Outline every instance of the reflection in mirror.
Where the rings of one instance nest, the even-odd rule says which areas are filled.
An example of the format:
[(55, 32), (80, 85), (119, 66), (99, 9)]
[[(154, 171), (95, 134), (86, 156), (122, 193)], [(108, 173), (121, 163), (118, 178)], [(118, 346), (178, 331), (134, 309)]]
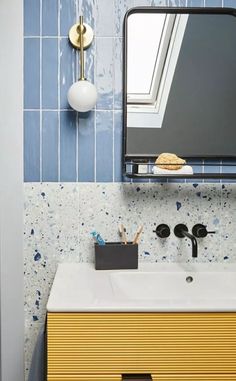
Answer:
[[(154, 127), (161, 128), (170, 89), (180, 50), (188, 18), (188, 15), (160, 14), (141, 14), (137, 13), (132, 15), (128, 27), (128, 33), (129, 37), (128, 48), (128, 57), (127, 68), (128, 72), (127, 91), (128, 115), (128, 127)], [(145, 45), (145, 50), (139, 48)], [(141, 120), (140, 113), (144, 114)], [(139, 28), (141, 24), (144, 28)]]
[(125, 123), (126, 137), (125, 157), (156, 157), (163, 152), (172, 152), (183, 157), (223, 157), (236, 156), (236, 130), (235, 113), (236, 87), (236, 18), (230, 14), (180, 13), (167, 13), (163, 10), (155, 12), (141, 9), (129, 14), (127, 20), (127, 34), (126, 38), (127, 52), (125, 67), (127, 80), (126, 87), (126, 106), (127, 110)]

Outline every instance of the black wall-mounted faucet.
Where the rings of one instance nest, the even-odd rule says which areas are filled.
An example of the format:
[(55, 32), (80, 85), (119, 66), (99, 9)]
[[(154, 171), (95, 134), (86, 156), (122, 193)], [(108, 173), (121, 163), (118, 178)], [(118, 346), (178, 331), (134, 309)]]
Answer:
[(152, 231), (160, 238), (166, 238), (170, 236), (170, 229), (168, 225), (164, 224), (161, 224), (157, 226), (156, 230)]
[(182, 224), (177, 224), (174, 229), (174, 233), (178, 238), (182, 238), (186, 237), (190, 239), (192, 244), (192, 257), (195, 258), (198, 256), (198, 246), (197, 241), (194, 235), (190, 234), (186, 225)]
[(207, 229), (205, 225), (201, 224), (198, 224), (194, 225), (192, 229), (192, 233), (195, 237), (199, 238), (203, 238), (207, 236), (209, 234), (214, 234), (217, 232), (213, 231), (207, 231)]

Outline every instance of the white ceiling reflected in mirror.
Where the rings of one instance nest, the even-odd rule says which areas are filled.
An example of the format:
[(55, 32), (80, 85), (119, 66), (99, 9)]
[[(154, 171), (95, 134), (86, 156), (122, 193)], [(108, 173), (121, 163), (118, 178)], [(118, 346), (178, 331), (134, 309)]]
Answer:
[[(146, 14), (135, 13), (130, 16), (128, 27), (128, 52), (127, 69), (128, 73), (127, 80), (128, 125), (130, 127), (141, 127), (145, 126), (157, 128), (161, 128), (169, 93), (175, 70), (184, 35), (189, 15), (161, 14), (146, 13)], [(142, 119), (140, 119), (140, 113), (142, 113)]]

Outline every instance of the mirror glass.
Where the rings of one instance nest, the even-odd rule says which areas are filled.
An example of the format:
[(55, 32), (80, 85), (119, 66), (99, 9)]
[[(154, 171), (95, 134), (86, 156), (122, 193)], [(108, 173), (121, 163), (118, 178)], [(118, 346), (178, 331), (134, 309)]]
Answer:
[(236, 18), (232, 14), (208, 13), (167, 13), (148, 9), (136, 9), (130, 12), (126, 20), (126, 38), (125, 76), (126, 80), (125, 89), (125, 157), (154, 157), (163, 152), (171, 152), (183, 157), (223, 157), (236, 156)]

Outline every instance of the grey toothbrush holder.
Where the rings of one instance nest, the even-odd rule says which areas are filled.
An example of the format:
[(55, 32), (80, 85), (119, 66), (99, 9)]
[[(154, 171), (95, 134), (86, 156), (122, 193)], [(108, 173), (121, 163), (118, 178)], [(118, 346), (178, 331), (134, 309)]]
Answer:
[(106, 245), (99, 245), (95, 242), (95, 270), (107, 270), (130, 269), (138, 269), (138, 244), (133, 244), (131, 241), (126, 244), (119, 242), (106, 242)]

